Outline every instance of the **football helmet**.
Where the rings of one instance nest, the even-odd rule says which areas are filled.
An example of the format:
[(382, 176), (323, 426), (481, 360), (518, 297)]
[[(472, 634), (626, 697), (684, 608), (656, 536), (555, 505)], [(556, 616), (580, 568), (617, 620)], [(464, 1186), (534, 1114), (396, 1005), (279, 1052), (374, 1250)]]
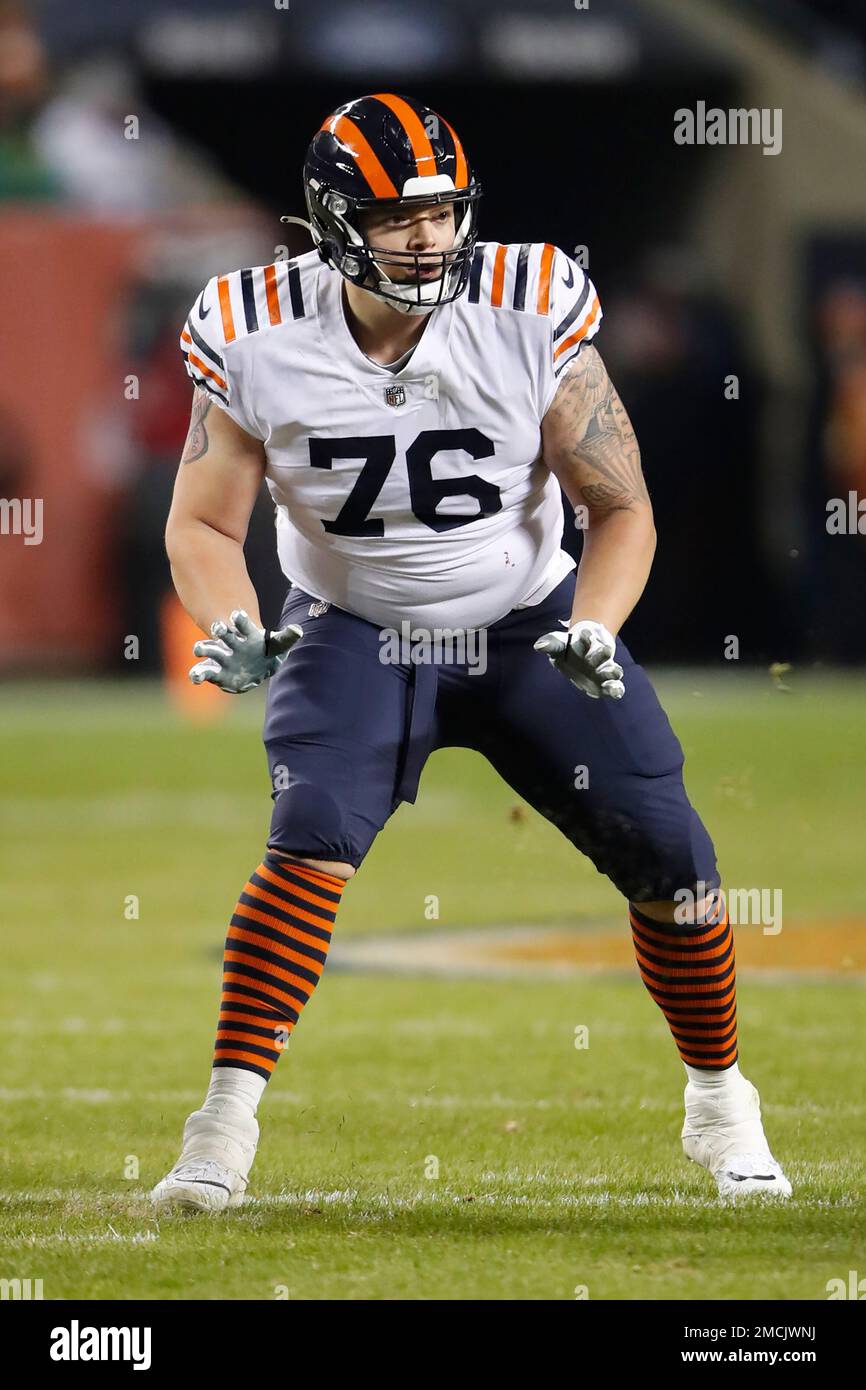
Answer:
[[(280, 220), (299, 223), (309, 228), (322, 260), (334, 267), (343, 277), (399, 311), (416, 316), (459, 298), (466, 286), (477, 238), (477, 215), (481, 191), (456, 132), (444, 118), (412, 98), (380, 92), (347, 102), (326, 118), (307, 149), (303, 177), (309, 220), (287, 216)], [(370, 245), (363, 231), (361, 215), (367, 208), (405, 210), (431, 203), (454, 204), (455, 234), (452, 247), (442, 252), (395, 251)], [(406, 279), (392, 279), (390, 273), (403, 266), (413, 273)], [(430, 278), (431, 267), (440, 273)]]

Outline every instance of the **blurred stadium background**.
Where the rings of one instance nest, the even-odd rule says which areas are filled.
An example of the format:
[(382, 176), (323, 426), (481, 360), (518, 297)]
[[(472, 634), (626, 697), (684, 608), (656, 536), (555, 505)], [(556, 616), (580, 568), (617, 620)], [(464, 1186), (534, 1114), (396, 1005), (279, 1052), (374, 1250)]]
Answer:
[[(0, 743), (5, 981), (4, 1270), (36, 1249), (55, 1296), (272, 1297), (285, 1262), (280, 1222), (295, 1220), (295, 1297), (569, 1297), (586, 1274), (594, 1297), (814, 1297), (860, 1258), (865, 1110), (851, 1055), (863, 1056), (866, 894), (860, 877), (866, 736), (866, 534), (828, 532), (828, 500), (866, 499), (866, 13), (853, 0), (516, 0), (289, 0), (88, 0), (0, 0)], [(270, 1201), (239, 1227), (227, 1272), (218, 1235), (196, 1233), (197, 1265), (184, 1265), (184, 1237), (153, 1228), (141, 1196), (173, 1157), (182, 1118), (206, 1086), (224, 924), (265, 834), (270, 810), (257, 694), (237, 703), (184, 683), (193, 633), (171, 591), (162, 533), (192, 397), (176, 343), (187, 308), (211, 274), (309, 249), (304, 233), (277, 218), (304, 213), (300, 166), (323, 115), (348, 98), (384, 88), (418, 95), (457, 125), (483, 185), (481, 237), (582, 247), (606, 313), (598, 344), (635, 424), (657, 516), (659, 547), (652, 580), (623, 635), (651, 671), (686, 749), (690, 792), (714, 835), (726, 880), (784, 890), (786, 930), (776, 938), (741, 930), (744, 1068), (765, 1090), (772, 1137), (805, 1195), (799, 1223), (766, 1213), (749, 1229), (705, 1213), (706, 1188), (678, 1155), (680, 1063), (632, 965), (624, 909), (615, 892), (471, 754), (448, 750), (431, 759), (415, 808), (402, 807), (348, 893), (339, 925), (346, 944), (272, 1086), (272, 1135), (255, 1171)], [(783, 149), (675, 144), (674, 111), (696, 106), (783, 110)], [(263, 493), (246, 548), (266, 621), (277, 617), (285, 588), (274, 556), (271, 506)], [(432, 940), (424, 961), (391, 979), (382, 934)], [(453, 1156), (434, 1200), (419, 1165), (440, 1150)], [(578, 1067), (572, 1035), (583, 1022), (599, 1040)], [(497, 927), (494, 947), (465, 934)], [(40, 535), (23, 525), (40, 499)], [(565, 545), (580, 546), (564, 510)]]
[[(161, 668), (160, 597), (168, 588), (161, 527), (188, 416), (188, 385), (177, 359), (177, 325), (210, 273), (309, 248), (304, 231), (279, 225), (282, 212), (304, 213), (299, 169), (311, 134), (334, 104), (380, 85), (412, 88), (460, 122), (485, 187), (482, 236), (502, 241), (542, 240), (585, 248), (606, 309), (604, 353), (637, 426), (658, 511), (662, 558), (628, 632), (642, 659), (716, 662), (726, 633), (739, 635), (742, 661), (862, 662), (866, 657), (866, 537), (843, 543), (827, 536), (825, 499), (866, 487), (866, 152), (863, 39), (854, 32), (857, 5), (640, 3), (605, 0), (582, 13), (563, 3), (310, 4), (294, 0), (286, 11), (244, 0), (74, 6), (5, 2), (0, 9), (0, 256), (5, 323), (0, 404), (0, 493), (44, 498), (45, 535), (39, 547), (3, 541), (2, 662), (8, 673), (40, 671), (46, 641), (55, 672), (149, 674)], [(743, 146), (677, 146), (672, 112), (701, 99), (709, 106), (783, 108), (785, 144), (776, 157)], [(250, 541), (251, 564), (270, 613), (277, 611), (281, 587), (264, 507)], [(124, 635), (140, 637), (138, 659), (125, 660)], [(722, 382), (738, 377), (739, 401), (726, 400)]]

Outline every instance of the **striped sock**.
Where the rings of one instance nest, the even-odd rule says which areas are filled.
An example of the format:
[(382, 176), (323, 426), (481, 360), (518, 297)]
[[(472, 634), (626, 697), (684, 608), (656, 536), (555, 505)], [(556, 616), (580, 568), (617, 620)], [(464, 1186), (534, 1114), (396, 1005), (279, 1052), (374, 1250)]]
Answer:
[(707, 913), (706, 922), (697, 925), (667, 924), (653, 920), (630, 903), (630, 918), (636, 956), (643, 982), (665, 1016), (684, 1064), (705, 1072), (721, 1072), (737, 1063), (736, 979), (734, 941), (723, 896)]
[(213, 1066), (249, 1070), (268, 1081), (305, 1004), (319, 980), (327, 958), (334, 920), (345, 883), (341, 878), (288, 860), (285, 856), (270, 850), (245, 886), (232, 917), (225, 944), (222, 997)]

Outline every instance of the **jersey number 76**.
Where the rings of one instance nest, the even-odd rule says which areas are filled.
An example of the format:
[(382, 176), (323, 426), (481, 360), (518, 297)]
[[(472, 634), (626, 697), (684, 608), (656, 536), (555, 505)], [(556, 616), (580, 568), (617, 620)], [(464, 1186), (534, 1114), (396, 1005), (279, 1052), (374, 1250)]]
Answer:
[[(492, 441), (475, 427), (455, 430), (424, 430), (406, 450), (406, 463), (413, 514), (436, 533), (471, 523), (501, 510), (501, 496), (499, 487), (475, 474), (436, 480), (432, 474), (431, 461), (441, 450), (463, 450), (475, 460), (492, 457), (495, 451)], [(335, 520), (321, 519), (325, 532), (346, 536), (384, 536), (384, 520), (368, 516), (396, 459), (396, 440), (392, 434), (366, 437), (309, 438), (310, 462), (313, 467), (330, 469), (334, 459), (364, 459), (363, 465), (348, 496)], [(478, 501), (478, 510), (469, 515), (438, 516), (436, 508), (443, 498), (463, 495)]]

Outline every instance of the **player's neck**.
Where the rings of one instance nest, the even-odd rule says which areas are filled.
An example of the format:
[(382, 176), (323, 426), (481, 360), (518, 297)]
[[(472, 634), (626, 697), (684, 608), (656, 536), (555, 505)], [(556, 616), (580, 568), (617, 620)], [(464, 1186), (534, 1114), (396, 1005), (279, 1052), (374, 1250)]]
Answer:
[(375, 361), (386, 363), (394, 361), (418, 342), (429, 319), (429, 315), (420, 316), (408, 315), (392, 308), (365, 291), (351, 284), (344, 284), (342, 288), (346, 322), (357, 344), (366, 355)]

